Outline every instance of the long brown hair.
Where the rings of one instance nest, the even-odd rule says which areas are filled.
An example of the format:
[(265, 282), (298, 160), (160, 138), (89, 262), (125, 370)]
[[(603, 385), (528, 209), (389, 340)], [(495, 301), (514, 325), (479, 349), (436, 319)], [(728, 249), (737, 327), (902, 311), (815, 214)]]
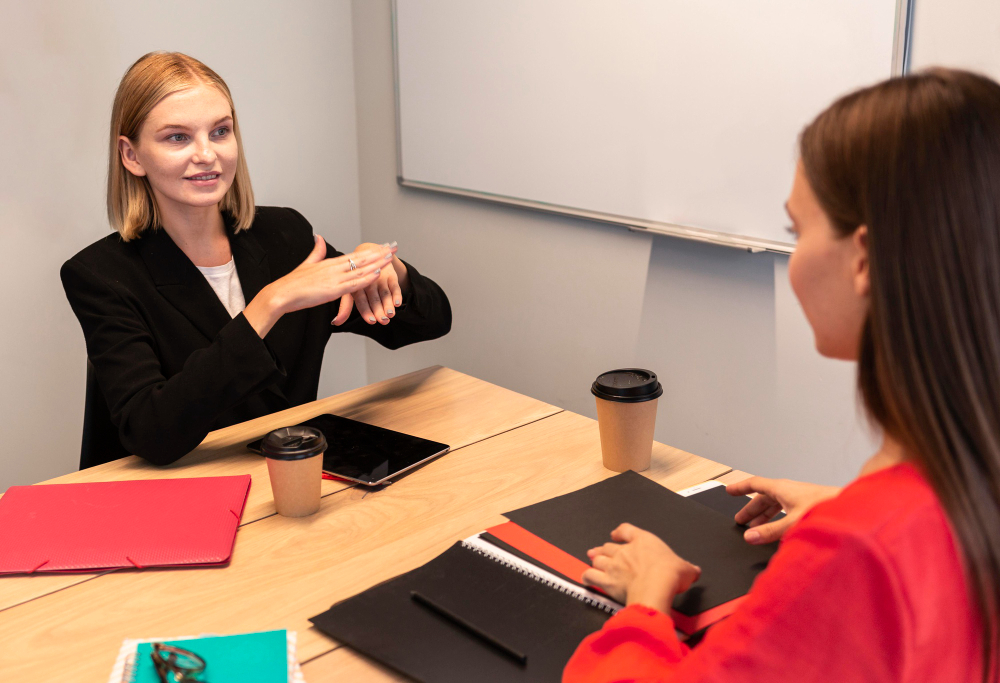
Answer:
[(159, 212), (152, 190), (146, 177), (135, 176), (125, 168), (121, 160), (118, 144), (119, 136), (126, 135), (134, 144), (150, 111), (167, 95), (202, 84), (214, 86), (227, 98), (233, 116), (233, 133), (237, 142), (238, 158), (234, 181), (220, 203), (220, 209), (229, 213), (233, 217), (236, 232), (251, 226), (255, 213), (254, 198), (235, 108), (228, 86), (218, 74), (196, 59), (178, 52), (151, 52), (138, 59), (127, 71), (120, 82), (114, 101), (111, 118), (107, 197), (107, 210), (111, 227), (119, 232), (125, 241), (135, 238), (148, 227), (160, 228)]
[(970, 72), (936, 69), (881, 83), (840, 98), (801, 133), (801, 163), (819, 202), (839, 233), (847, 237), (862, 225), (867, 226), (871, 308), (862, 335), (858, 367), (858, 388), (869, 415), (919, 462), (947, 515), (963, 553), (967, 581), (983, 627), (983, 680), (993, 680), (997, 665), (1000, 582), (1000, 84)]

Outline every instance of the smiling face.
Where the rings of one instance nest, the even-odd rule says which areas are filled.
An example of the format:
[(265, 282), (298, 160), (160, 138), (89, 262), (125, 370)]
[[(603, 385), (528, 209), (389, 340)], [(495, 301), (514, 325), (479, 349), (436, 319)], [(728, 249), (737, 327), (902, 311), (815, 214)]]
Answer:
[(143, 123), (135, 141), (123, 136), (118, 139), (123, 166), (131, 173), (148, 179), (158, 206), (165, 212), (218, 205), (232, 185), (237, 170), (238, 146), (233, 130), (232, 110), (224, 94), (212, 86), (199, 85), (170, 94), (155, 105)]
[(807, 179), (800, 162), (797, 168), (794, 183), (785, 207), (792, 221), (791, 230), (797, 239), (796, 248), (789, 261), (789, 280), (814, 334), (816, 348), (822, 356), (847, 360), (857, 360), (862, 331), (869, 309), (869, 282), (866, 226), (860, 226), (851, 235), (841, 236), (821, 207)]

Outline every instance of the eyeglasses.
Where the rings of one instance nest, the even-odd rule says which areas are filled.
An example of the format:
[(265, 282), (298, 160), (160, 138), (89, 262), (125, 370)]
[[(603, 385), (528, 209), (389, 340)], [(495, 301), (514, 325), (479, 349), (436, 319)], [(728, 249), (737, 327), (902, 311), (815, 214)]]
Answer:
[(180, 648), (159, 643), (153, 643), (151, 657), (161, 683), (200, 683), (201, 679), (197, 677), (206, 669), (206, 663), (201, 657), (194, 653)]

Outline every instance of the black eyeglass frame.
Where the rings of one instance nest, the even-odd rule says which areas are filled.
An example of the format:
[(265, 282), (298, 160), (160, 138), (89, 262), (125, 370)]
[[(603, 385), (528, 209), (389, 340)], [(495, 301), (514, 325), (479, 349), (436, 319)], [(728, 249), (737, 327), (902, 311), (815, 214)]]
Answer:
[[(181, 648), (160, 643), (152, 643), (151, 657), (161, 683), (200, 683), (198, 676), (206, 669), (206, 661), (195, 653)], [(182, 656), (193, 662), (194, 666), (185, 666), (177, 660)]]

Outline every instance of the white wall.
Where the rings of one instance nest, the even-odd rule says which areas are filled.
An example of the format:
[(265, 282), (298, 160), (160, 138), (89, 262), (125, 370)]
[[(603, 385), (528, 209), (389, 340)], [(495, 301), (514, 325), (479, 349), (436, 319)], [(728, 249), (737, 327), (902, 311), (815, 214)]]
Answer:
[(812, 335), (787, 285), (786, 258), (629, 232), (620, 228), (403, 188), (396, 183), (390, 0), (354, 0), (353, 11), (362, 231), (367, 240), (398, 239), (402, 254), (444, 286), (456, 312), (453, 332), (442, 341), (389, 353), (369, 343), (367, 358), (370, 382), (438, 362), (583, 414), (596, 415), (589, 385), (600, 371), (636, 364), (656, 371), (667, 388), (659, 407), (657, 439), (754, 473), (841, 484), (853, 477), (874, 446), (855, 410), (852, 365), (821, 359), (813, 349)]
[[(104, 205), (107, 139), (111, 102), (120, 77), (133, 61), (150, 50), (179, 50), (201, 59), (225, 78), (234, 95), (258, 203), (297, 207), (332, 244), (352, 249), (360, 240), (350, 2), (346, 0), (252, 1), (225, 0), (209, 5), (169, 2), (47, 0), (40, 2), (0, 1), (0, 150), (0, 318), (3, 322), (0, 350), (0, 434), (24, 445), (0, 449), (0, 491), (13, 484), (31, 483), (77, 469), (83, 413), (85, 354), (83, 336), (62, 291), (58, 275), (60, 265), (82, 247), (108, 234)], [(328, 350), (320, 392), (328, 395), (365, 383), (364, 341), (337, 334)]]

